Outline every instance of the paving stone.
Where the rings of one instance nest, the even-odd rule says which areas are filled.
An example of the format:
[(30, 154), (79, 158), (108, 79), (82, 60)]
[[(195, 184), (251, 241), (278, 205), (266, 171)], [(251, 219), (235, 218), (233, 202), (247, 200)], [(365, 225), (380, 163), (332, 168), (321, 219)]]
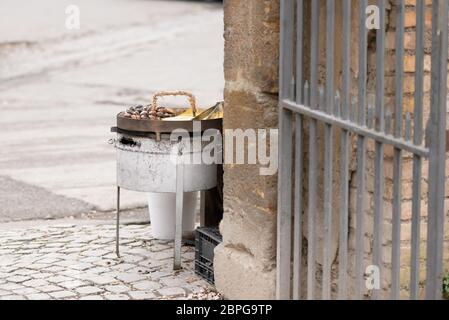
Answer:
[(6, 283), (2, 285), (0, 289), (7, 290), (12, 290), (24, 288), (24, 286), (16, 283), (8, 282), (10, 283)]
[(87, 283), (83, 281), (77, 280), (70, 280), (72, 281), (67, 281), (59, 283), (57, 284), (65, 288), (69, 289), (73, 289), (86, 285)]
[(173, 251), (169, 250), (165, 250), (163, 251), (153, 252), (151, 255), (151, 259), (160, 260), (168, 259), (169, 258), (173, 258)]
[(52, 258), (46, 257), (48, 258), (44, 258), (40, 260), (38, 260), (38, 263), (43, 263), (52, 264), (59, 261), (61, 259), (56, 258)]
[(97, 250), (89, 250), (82, 252), (82, 255), (87, 256), (96, 257), (100, 257), (109, 253), (110, 251), (99, 249)]
[(31, 287), (40, 287), (45, 286), (50, 284), (45, 280), (39, 279), (34, 279), (32, 280), (31, 280), (23, 282), (23, 285)]
[(56, 299), (60, 299), (76, 297), (76, 294), (70, 291), (62, 290), (64, 291), (58, 291), (50, 293), (49, 293), (52, 297)]
[[(32, 277), (36, 279), (43, 279), (53, 276), (53, 274), (52, 273), (44, 272), (40, 271), (42, 272), (39, 272), (32, 274)], [(45, 268), (44, 270), (47, 271), (49, 270)]]
[(153, 292), (139, 291), (131, 291), (127, 294), (133, 299), (140, 300), (155, 299), (156, 297), (156, 296)]
[(145, 291), (149, 291), (161, 288), (161, 284), (157, 282), (153, 281), (145, 280), (147, 281), (144, 281), (133, 283), (133, 287), (139, 290)]
[(148, 278), (147, 276), (136, 273), (122, 273), (117, 276), (117, 280), (118, 279), (124, 282), (131, 283), (147, 279)]
[(95, 274), (101, 274), (107, 272), (111, 271), (110, 270), (109, 268), (103, 267), (96, 267), (89, 269), (89, 272)]
[(39, 290), (43, 292), (48, 293), (62, 290), (63, 288), (60, 287), (55, 285), (47, 285), (45, 286), (39, 287)]
[(24, 296), (20, 295), (8, 295), (0, 297), (0, 300), (26, 300), (26, 298)]
[(176, 296), (185, 295), (186, 293), (184, 289), (179, 287), (165, 287), (163, 288), (158, 290), (159, 294), (163, 296)]
[(10, 295), (12, 293), (10, 291), (2, 290), (0, 288), (0, 296)]
[(98, 295), (88, 295), (90, 296), (85, 296), (80, 298), (79, 300), (104, 300), (104, 298), (102, 296)]
[(187, 285), (189, 286), (183, 287), (187, 290), (193, 293), (202, 293), (206, 291), (207, 290), (203, 287), (191, 285)]
[(29, 266), (30, 269), (39, 270), (45, 270), (45, 269), (50, 267), (52, 265), (41, 263), (34, 263), (30, 265)]
[(69, 277), (61, 275), (57, 275), (55, 276), (54, 276), (46, 278), (46, 280), (50, 282), (55, 283), (68, 282), (73, 280)]
[(97, 261), (92, 262), (92, 264), (97, 266), (104, 267), (109, 267), (117, 264), (119, 262), (112, 260), (106, 259), (102, 259), (98, 260), (96, 257)]
[(103, 295), (104, 298), (108, 300), (130, 300), (130, 297), (125, 294), (117, 294), (107, 293)]
[(17, 290), (12, 290), (13, 293), (19, 295), (24, 295), (38, 293), (40, 292), (38, 290), (34, 288), (24, 287), (25, 288), (15, 289)]
[(131, 289), (127, 286), (123, 285), (119, 284), (120, 285), (113, 285), (105, 286), (105, 290), (110, 292), (113, 293), (123, 293), (128, 291)]
[(21, 283), (23, 282), (32, 279), (28, 276), (24, 276), (16, 275), (18, 276), (14, 276), (7, 278), (7, 281), (9, 281), (17, 283)]
[(188, 284), (184, 279), (169, 277), (165, 277), (160, 280), (160, 282), (164, 285), (168, 287), (183, 287), (188, 286)]
[(85, 286), (83, 287), (79, 287), (75, 289), (77, 292), (83, 295), (87, 294), (88, 295), (98, 293), (103, 291), (102, 289), (94, 286)]
[(112, 277), (94, 274), (81, 274), (79, 277), (80, 279), (88, 281), (95, 283), (93, 284), (104, 285), (109, 284), (117, 282), (117, 280), (116, 279)]
[(114, 265), (109, 268), (115, 270), (120, 271), (126, 271), (135, 267), (135, 264), (123, 263), (115, 265)]
[(86, 270), (90, 268), (92, 268), (92, 264), (88, 263), (74, 263), (76, 264), (72, 264), (69, 266), (68, 267), (75, 270), (82, 271)]
[(56, 272), (65, 270), (65, 268), (60, 266), (52, 266), (48, 268), (45, 270), (51, 272)]
[(122, 257), (123, 261), (125, 261), (127, 263), (135, 263), (144, 260), (145, 258), (140, 256), (134, 255), (127, 255)]
[(32, 294), (26, 295), (26, 298), (30, 300), (46, 300), (51, 299), (51, 296), (45, 293), (38, 293), (36, 294)]
[(27, 276), (34, 274), (38, 272), (37, 270), (23, 269), (18, 269), (14, 271), (15, 276), (16, 275)]
[(11, 273), (1, 272), (0, 270), (0, 279), (3, 279), (11, 276)]

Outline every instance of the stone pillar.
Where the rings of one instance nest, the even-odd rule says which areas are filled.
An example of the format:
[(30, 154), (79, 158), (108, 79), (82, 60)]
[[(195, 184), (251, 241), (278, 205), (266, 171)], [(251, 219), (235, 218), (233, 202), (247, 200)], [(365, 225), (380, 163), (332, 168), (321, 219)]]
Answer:
[[(224, 217), (220, 226), (224, 242), (216, 249), (214, 262), (216, 287), (227, 299), (271, 299), (275, 297), (277, 182), (276, 176), (259, 176), (259, 167), (254, 165), (224, 165)], [(279, 0), (225, 0), (225, 106), (224, 129), (264, 129), (277, 127), (278, 95), (279, 27)], [(407, 296), (410, 273), (410, 262), (412, 166), (410, 155), (405, 154), (403, 161), (403, 177), (401, 242), (401, 295)], [(384, 196), (383, 265), (384, 275), (382, 281), (383, 294), (387, 297), (390, 285), (391, 253), (392, 185), (393, 169), (392, 146), (386, 146), (384, 160), (385, 192)], [(415, 38), (415, 1), (406, 1), (405, 33), (404, 82), (404, 114), (414, 112)], [(386, 80), (385, 102), (387, 110), (393, 111), (395, 92), (394, 84), (395, 66), (395, 2), (387, 1), (385, 72)], [(368, 147), (366, 181), (365, 236), (364, 240), (365, 266), (371, 264), (373, 231), (374, 155), (374, 143), (369, 140)], [(349, 244), (350, 252), (349, 277), (354, 277), (355, 217), (356, 193), (356, 140), (352, 139), (351, 152), (349, 207)], [(358, 0), (352, 0), (353, 8), (351, 46), (351, 77), (352, 95), (357, 96), (358, 66)], [(424, 268), (427, 225), (427, 160), (423, 164), (421, 247), (421, 263)], [(375, 91), (375, 50), (376, 34), (373, 29), (368, 35), (368, 76), (367, 91), (372, 95)], [(430, 63), (430, 35), (427, 31), (425, 40), (424, 119), (429, 117)], [(334, 149), (335, 157), (333, 207), (338, 208), (339, 198), (338, 190), (339, 182), (339, 137), (336, 129)], [(338, 266), (337, 246), (339, 234), (338, 225), (338, 209), (333, 219), (333, 237), (334, 271)], [(335, 88), (341, 88), (340, 41), (336, 41)], [(325, 67), (325, 50), (321, 50), (319, 63), (320, 73), (319, 84), (324, 85)], [(341, 38), (341, 7), (337, 4), (336, 27), (336, 40)], [(322, 251), (322, 224), (317, 223), (317, 251)], [(321, 1), (320, 32), (325, 26), (325, 1)], [(427, 1), (426, 28), (430, 29), (431, 19), (429, 15), (431, 1)], [(317, 146), (321, 151), (323, 140), (322, 130), (318, 130)], [(321, 155), (318, 160), (319, 175), (318, 180), (322, 181), (322, 168), (323, 160)], [(322, 221), (322, 205), (320, 201), (317, 210), (318, 221)], [(449, 247), (449, 229), (445, 230), (445, 249)], [(303, 194), (306, 213), (307, 186), (305, 182)], [(449, 265), (449, 256), (446, 249), (445, 268)], [(446, 194), (446, 202), (449, 203), (449, 179)], [(304, 139), (306, 151), (308, 139), (306, 130)], [(321, 257), (318, 253), (316, 264), (321, 265)], [(420, 280), (424, 280), (425, 273), (420, 273)], [(368, 4), (375, 4), (376, 0), (369, 0)], [(306, 43), (306, 57), (310, 49)], [(322, 35), (320, 48), (324, 47)], [(309, 65), (304, 66), (307, 75)], [(323, 189), (320, 182), (317, 190)], [(307, 237), (307, 229), (302, 232)], [(310, 23), (306, 20), (306, 28)], [(305, 172), (308, 166), (306, 161)]]
[[(260, 176), (258, 165), (224, 165), (224, 217), (220, 227), (223, 237), (223, 243), (216, 249), (214, 262), (216, 287), (226, 298), (237, 299), (275, 299), (275, 282), (277, 187), (277, 176)], [(277, 127), (278, 96), (279, 28), (279, 0), (226, 0), (224, 4), (225, 34), (225, 102), (224, 129), (265, 129)], [(225, 149), (225, 153), (234, 151)]]

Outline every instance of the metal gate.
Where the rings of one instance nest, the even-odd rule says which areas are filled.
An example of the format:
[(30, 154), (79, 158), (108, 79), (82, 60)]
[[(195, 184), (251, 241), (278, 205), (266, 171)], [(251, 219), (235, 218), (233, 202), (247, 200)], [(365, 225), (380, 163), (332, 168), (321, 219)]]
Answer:
[[(445, 188), (447, 78), (448, 46), (448, 0), (433, 0), (431, 6), (424, 0), (417, 0), (415, 7), (405, 7), (405, 0), (394, 0), (390, 16), (395, 19), (395, 71), (392, 77), (396, 92), (392, 101), (386, 101), (386, 35), (387, 1), (378, 0), (380, 29), (371, 30), (366, 26), (368, 0), (281, 0), (280, 84), (280, 160), (278, 197), (277, 298), (282, 299), (343, 299), (384, 298), (386, 289), (389, 299), (399, 299), (400, 295), (403, 159), (408, 154), (412, 163), (411, 226), (408, 293), (410, 298), (440, 299), (443, 274), (444, 208)], [(404, 47), (405, 30), (411, 27), (404, 24), (406, 11), (416, 11), (416, 40), (414, 70), (413, 114), (404, 109), (404, 61), (408, 49)], [(385, 147), (392, 148), (392, 179), (387, 182), (391, 189), (391, 239), (389, 243), (391, 251), (387, 260), (383, 244), (384, 235), (390, 228), (385, 228)], [(367, 257), (387, 281), (388, 288), (366, 287), (366, 261)], [(356, 188), (354, 211), (353, 248), (349, 248), (350, 190), (350, 162), (355, 163), (354, 182)], [(428, 181), (428, 191), (424, 198), (427, 203), (427, 235), (421, 240), (422, 212), (423, 179)], [(364, 249), (366, 238), (366, 206), (372, 215), (372, 236), (369, 240), (371, 252), (368, 256)], [(366, 203), (367, 176), (369, 155), (372, 155), (372, 203)], [(425, 64), (425, 33), (431, 34), (431, 70)], [(332, 253), (335, 225), (338, 230), (338, 247), (335, 261)], [(369, 50), (376, 56), (372, 63), (376, 77), (369, 79)], [(425, 97), (424, 76), (431, 76), (430, 94)], [(322, 250), (318, 250), (317, 225), (322, 225)], [(425, 284), (420, 282), (420, 262), (425, 259)], [(342, 35), (336, 48), (336, 17), (341, 18), (338, 33)], [(350, 66), (355, 60), (358, 67), (358, 76), (353, 79)], [(423, 101), (429, 98), (430, 112), (427, 120)], [(333, 173), (339, 169), (340, 181), (336, 186), (333, 182)], [(318, 200), (322, 196), (323, 211), (318, 215)], [(426, 10), (431, 11), (431, 26), (428, 25)], [(423, 176), (423, 165), (428, 166), (428, 177)], [(420, 286), (425, 285), (425, 296), (420, 296)], [(368, 154), (368, 142), (374, 146), (372, 152)], [(338, 136), (339, 142), (338, 151), (334, 142)], [(420, 254), (423, 243), (426, 257)], [(356, 31), (351, 21), (358, 21)], [(359, 41), (353, 42), (353, 35), (357, 35)], [(323, 139), (323, 148), (316, 142)], [(355, 156), (351, 161), (351, 149)]]

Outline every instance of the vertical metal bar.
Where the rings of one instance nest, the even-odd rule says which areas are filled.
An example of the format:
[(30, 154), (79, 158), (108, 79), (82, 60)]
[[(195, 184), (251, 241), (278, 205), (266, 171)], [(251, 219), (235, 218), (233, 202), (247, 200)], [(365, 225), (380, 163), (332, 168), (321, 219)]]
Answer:
[[(332, 161), (333, 155), (333, 127), (325, 123), (324, 164), (324, 232), (323, 255), (322, 300), (329, 300), (331, 296), (331, 278), (332, 226), (332, 201), (333, 165)], [(327, 0), (326, 7), (326, 107), (321, 109), (329, 114), (333, 114), (334, 98), (334, 38), (335, 16), (335, 5), (334, 0)]]
[(351, 100), (351, 105), (349, 118), (352, 123), (357, 123), (358, 121), (358, 116), (357, 112), (358, 108), (358, 98), (356, 97), (352, 97)]
[(360, 0), (359, 3), (359, 68), (359, 82), (358, 91), (359, 111), (358, 109), (359, 124), (364, 125), (366, 122), (366, 95), (367, 73), (367, 37), (366, 18), (366, 14), (367, 0)]
[(405, 8), (405, 0), (398, 0), (396, 7), (396, 46), (395, 79), (395, 89), (396, 93), (395, 98), (395, 137), (398, 138), (402, 136), (403, 104), (403, 88), (404, 66), (404, 30)]
[[(184, 165), (182, 157), (182, 150), (179, 149), (176, 170), (176, 213), (175, 230), (174, 253), (174, 265), (173, 269), (177, 270), (181, 269), (181, 256), (182, 236), (183, 214), (184, 192)], [(179, 143), (177, 148), (180, 148)]]
[(200, 191), (200, 226), (205, 226), (205, 208), (206, 206), (205, 201), (206, 195), (206, 191)]
[[(423, 102), (424, 62), (425, 2), (425, 0), (417, 0), (416, 11), (416, 51), (415, 74), (415, 92), (414, 115), (414, 136), (413, 141), (415, 145), (421, 145), (423, 138)], [(413, 181), (412, 228), (411, 251), (411, 263), (410, 286), (410, 298), (414, 300), (418, 299), (419, 289), (419, 276), (420, 256), (419, 252), (420, 238), (420, 227), (421, 219), (420, 215), (421, 207), (422, 161), (421, 157), (417, 155), (413, 155)]]
[[(346, 299), (347, 295), (347, 279), (348, 251), (348, 220), (349, 210), (348, 206), (349, 194), (349, 142), (350, 134), (348, 130), (342, 130), (341, 137), (341, 166), (340, 173), (341, 177), (340, 194), (341, 199), (340, 206), (340, 224), (339, 228), (340, 230), (339, 253), (339, 291), (338, 295), (339, 299)], [(348, 108), (348, 104), (343, 105), (343, 109)]]
[(323, 300), (329, 300), (331, 296), (331, 267), (332, 261), (331, 256), (332, 248), (332, 199), (333, 167), (333, 126), (326, 124), (325, 127), (324, 160), (324, 232), (323, 255), (323, 267), (322, 290), (323, 288), (322, 296)]
[(309, 163), (308, 192), (308, 252), (307, 263), (308, 267), (307, 284), (307, 298), (310, 300), (314, 299), (316, 279), (315, 276), (315, 262), (316, 258), (315, 249), (316, 245), (315, 240), (315, 225), (316, 203), (316, 182), (317, 170), (316, 166), (317, 156), (316, 152), (317, 126), (317, 121), (314, 119), (310, 119), (309, 126)]
[(364, 222), (365, 196), (365, 181), (366, 153), (366, 141), (363, 136), (359, 136), (357, 144), (357, 187), (356, 220), (356, 241), (355, 248), (356, 252), (355, 275), (356, 282), (355, 291), (355, 299), (359, 300), (362, 299), (364, 288), (364, 250), (365, 228)]
[[(316, 165), (317, 157), (316, 150), (317, 128), (317, 121), (314, 119), (310, 119), (309, 124), (309, 162), (308, 191), (308, 246), (307, 263), (308, 267), (307, 274), (307, 299), (311, 300), (315, 298), (315, 286), (316, 282), (315, 271), (315, 262), (316, 258), (315, 247), (315, 225), (316, 203), (316, 182), (317, 170)], [(310, 68), (311, 90), (311, 109), (317, 109), (318, 105), (318, 70), (319, 48), (319, 1), (311, 1), (311, 64)]]
[[(385, 134), (387, 135), (391, 135), (392, 133), (391, 127), (392, 117), (392, 113), (389, 111), (388, 110), (385, 116)], [(387, 106), (387, 110), (389, 109)]]
[(427, 132), (427, 139), (430, 151), (429, 162), (429, 179), (428, 212), (427, 267), (426, 294), (426, 299), (441, 299), (441, 290), (443, 254), (444, 218), (445, 178), (446, 151), (445, 149), (446, 139), (445, 135), (446, 125), (447, 68), (448, 50), (448, 0), (441, 0), (439, 1), (433, 1), (432, 18), (432, 73), (431, 106), (431, 115)]
[[(393, 197), (392, 230), (392, 271), (391, 280), (391, 299), (398, 300), (400, 292), (400, 262), (401, 228), (401, 210), (402, 194), (401, 190), (402, 182), (402, 150), (395, 147), (393, 164), (394, 168), (393, 179)], [(395, 78), (395, 89), (396, 93), (395, 100), (395, 127), (394, 136), (399, 139), (402, 136), (403, 90), (403, 80), (404, 70), (403, 66), (404, 50), (404, 30), (405, 4), (405, 0), (398, 0), (396, 6), (396, 49)]]
[(117, 190), (117, 199), (116, 218), (116, 254), (119, 259), (120, 257), (120, 252), (119, 248), (120, 242), (119, 234), (120, 222), (120, 188), (118, 185)]
[(304, 40), (303, 42), (304, 34), (304, 0), (297, 0), (296, 17), (296, 99), (297, 103), (303, 103), (303, 88), (304, 84), (303, 67), (304, 60), (303, 56)]
[(386, 12), (385, 9), (385, 0), (378, 0), (378, 5), (380, 12), (380, 27), (377, 31), (376, 42), (376, 117), (377, 129), (382, 132), (384, 131), (385, 122), (384, 115), (385, 86), (384, 84), (385, 82), (384, 75), (385, 77), (385, 26), (386, 28), (385, 19)]
[(420, 253), (420, 226), (421, 220), (420, 216), (421, 206), (421, 183), (422, 178), (421, 176), (422, 160), (420, 156), (414, 155), (413, 158), (413, 185), (412, 224), (411, 253), (411, 263), (410, 286), (410, 298), (414, 300), (418, 299), (419, 289), (419, 285)]
[(348, 215), (349, 211), (348, 209), (349, 187), (349, 170), (348, 165), (349, 161), (348, 157), (349, 151), (349, 131), (343, 130), (341, 134), (341, 188), (340, 195), (341, 199), (340, 208), (340, 231), (339, 254), (339, 299), (345, 299), (347, 296), (347, 276), (348, 254)]
[[(357, 147), (357, 187), (356, 220), (356, 246), (355, 271), (355, 299), (362, 299), (364, 288), (364, 244), (365, 232), (364, 219), (365, 197), (365, 178), (366, 156), (366, 142), (364, 136), (358, 136)], [(359, 73), (358, 96), (359, 107), (358, 110), (358, 120), (360, 125), (366, 125), (366, 94), (367, 72), (367, 31), (365, 23), (366, 19), (366, 15), (365, 11), (367, 6), (367, 0), (359, 0)]]
[(368, 101), (368, 109), (367, 122), (368, 128), (373, 129), (375, 128), (375, 108), (371, 106), (370, 105)]
[[(280, 106), (279, 121), (279, 147), (280, 145), (279, 160), (278, 205), (277, 246), (277, 280), (276, 284), (277, 296), (278, 299), (290, 299), (291, 277), (291, 221), (292, 217), (291, 206), (291, 198), (292, 186), (291, 182), (292, 160), (292, 113)], [(281, 5), (281, 35), (280, 48), (281, 52), (280, 59), (280, 99), (290, 99), (293, 95), (291, 84), (291, 80), (293, 76), (293, 33), (294, 11), (294, 2), (291, 0), (282, 0)]]
[[(301, 277), (302, 257), (302, 182), (303, 176), (302, 172), (303, 168), (303, 148), (302, 141), (303, 137), (302, 132), (302, 116), (296, 113), (295, 118), (296, 129), (295, 127), (295, 184), (294, 207), (294, 216), (293, 273), (293, 299), (298, 300), (301, 298), (302, 281)], [(304, 7), (303, 0), (297, 0), (297, 15), (296, 62), (297, 66), (296, 75), (296, 102), (299, 104), (303, 103), (303, 97), (308, 94), (303, 91), (303, 15)]]
[(302, 247), (302, 182), (303, 176), (302, 172), (303, 166), (303, 152), (302, 137), (303, 139), (302, 130), (302, 117), (296, 114), (295, 121), (296, 126), (295, 139), (296, 144), (295, 149), (296, 153), (295, 158), (295, 191), (294, 222), (294, 260), (293, 283), (293, 299), (299, 300), (301, 296), (301, 285)]
[(318, 103), (318, 72), (319, 50), (319, 1), (312, 1), (311, 6), (311, 53), (310, 75), (311, 99), (311, 109), (317, 109)]
[(350, 102), (350, 76), (351, 34), (351, 0), (343, 0), (343, 40), (342, 75), (343, 73), (342, 82), (342, 108), (341, 115), (343, 119), (349, 119)]
[[(376, 142), (375, 147), (375, 174), (374, 209), (374, 225), (373, 248), (373, 265), (378, 267), (381, 275), (382, 275), (382, 247), (383, 225), (383, 197), (384, 189), (383, 168), (384, 144)], [(378, 299), (380, 290), (374, 288), (373, 293), (373, 298)]]
[[(384, 144), (376, 141), (375, 148), (374, 177), (374, 219), (373, 252), (373, 265), (377, 266), (382, 274), (382, 241), (383, 207), (384, 181), (383, 175), (384, 159)], [(385, 80), (384, 76), (385, 62), (385, 0), (378, 0), (378, 5), (380, 12), (380, 29), (377, 30), (376, 47), (376, 124), (377, 130), (384, 132), (385, 128), (384, 109)], [(374, 289), (372, 298), (378, 299), (380, 290)]]
[(405, 140), (407, 141), (411, 141), (411, 130), (412, 132), (411, 125), (411, 116), (410, 112), (408, 112), (406, 113), (405, 126)]
[(301, 292), (301, 281), (302, 253), (302, 169), (303, 163), (302, 154), (303, 150), (302, 145), (302, 133), (297, 133), (302, 131), (302, 116), (296, 113), (295, 118), (295, 178), (294, 183), (295, 187), (294, 192), (294, 213), (293, 236), (293, 300), (300, 300)]
[(326, 107), (325, 111), (329, 114), (333, 114), (334, 88), (334, 54), (335, 50), (334, 48), (335, 8), (335, 4), (334, 0), (327, 0), (326, 7), (326, 71)]
[[(338, 299), (347, 299), (347, 285), (348, 279), (347, 275), (348, 259), (348, 221), (349, 209), (348, 205), (349, 195), (349, 142), (350, 134), (348, 130), (342, 130), (341, 135), (341, 145), (340, 192), (340, 197), (339, 250), (339, 276)], [(348, 120), (351, 101), (350, 100), (350, 56), (351, 16), (351, 0), (343, 0), (343, 66), (342, 70), (343, 74), (342, 89), (343, 93), (342, 97), (343, 101), (340, 114), (343, 119)]]
[(426, 9), (425, 0), (417, 0), (417, 4), (416, 8), (417, 12), (416, 43), (415, 84), (415, 95), (414, 118), (414, 144), (421, 145), (423, 141), (423, 100), (424, 92), (423, 88), (424, 84), (424, 54), (425, 16), (425, 11)]
[[(376, 141), (375, 146), (375, 179), (374, 202), (374, 219), (373, 252), (373, 264), (379, 268), (381, 276), (382, 274), (382, 253), (383, 217), (384, 173), (383, 166), (384, 148), (384, 144)], [(376, 48), (376, 118), (377, 130), (384, 132), (385, 127), (384, 110), (384, 92), (385, 94), (384, 77), (385, 39), (385, 0), (378, 0), (378, 6), (380, 10), (380, 27), (377, 31)], [(379, 290), (374, 288), (372, 298), (379, 299)]]
[(294, 30), (293, 26), (294, 18), (294, 0), (281, 0), (281, 18), (280, 53), (280, 98), (283, 99), (291, 98), (294, 94), (292, 90), (291, 82), (293, 77), (293, 36)]
[(401, 190), (402, 182), (402, 153), (401, 149), (395, 148), (394, 151), (394, 160), (393, 167), (394, 165), (393, 182), (394, 187), (393, 194), (393, 206), (392, 237), (392, 260), (391, 293), (391, 300), (398, 300), (400, 291), (400, 257), (401, 235), (401, 200), (402, 194)]
[(321, 111), (326, 112), (326, 98), (324, 88), (321, 86), (319, 86), (318, 95), (319, 95), (318, 102), (319, 100), (318, 109)]

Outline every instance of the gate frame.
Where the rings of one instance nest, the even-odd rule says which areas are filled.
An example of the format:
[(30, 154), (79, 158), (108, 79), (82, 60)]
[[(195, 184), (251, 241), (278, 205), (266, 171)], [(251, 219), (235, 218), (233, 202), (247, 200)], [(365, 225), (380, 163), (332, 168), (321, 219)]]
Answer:
[[(304, 14), (303, 9), (304, 0), (281, 0), (281, 6), (279, 117), (279, 158), (277, 248), (277, 266), (276, 289), (277, 298), (283, 300), (292, 298), (300, 300), (301, 282), (301, 265), (302, 253), (298, 249), (302, 243), (302, 200), (301, 196), (302, 182), (302, 156), (302, 126), (303, 118), (311, 119), (315, 123), (319, 121), (331, 127), (335, 127), (356, 134), (361, 137), (374, 139), (379, 147), (378, 151), (382, 151), (384, 144), (395, 146), (395, 150), (412, 152), (418, 159), (429, 158), (428, 220), (426, 270), (426, 299), (440, 299), (443, 274), (444, 213), (445, 188), (447, 91), (448, 32), (448, 0), (432, 0), (432, 59), (431, 82), (431, 114), (426, 130), (426, 145), (407, 141), (396, 135), (392, 136), (384, 132), (382, 123), (378, 130), (369, 128), (347, 118), (337, 117), (332, 114), (331, 107), (328, 114), (313, 108), (317, 105), (316, 95), (311, 94), (311, 102), (306, 106), (308, 98), (303, 92), (303, 64), (302, 57), (303, 27), (302, 23), (297, 23), (296, 39), (296, 50), (301, 53), (294, 56), (295, 15), (300, 22)], [(377, 66), (382, 68), (385, 49), (385, 1), (377, 0), (381, 8), (382, 28), (377, 32), (381, 40), (377, 42)], [(382, 77), (376, 77), (379, 98), (375, 105), (380, 119), (384, 118), (384, 75), (382, 70)], [(312, 0), (311, 33), (316, 32), (319, 22), (315, 15), (319, 9), (319, 1)], [(310, 287), (311, 280), (315, 278), (314, 263), (308, 270), (308, 299), (314, 299), (314, 286)], [(382, 221), (382, 198), (374, 207), (379, 229)], [(318, 45), (312, 41), (311, 46), (311, 60), (316, 62), (314, 55), (318, 53)], [(383, 157), (376, 157), (376, 173), (382, 172)], [(381, 195), (383, 190), (383, 178), (376, 178), (376, 189)], [(295, 119), (295, 150), (301, 150), (293, 159), (293, 119)], [(333, 57), (328, 53), (326, 65), (328, 72), (333, 68)], [(316, 183), (309, 183), (309, 192), (315, 200)], [(318, 82), (312, 69), (310, 83), (311, 90)], [(293, 198), (292, 174), (294, 167), (297, 173), (295, 177), (295, 194)], [(314, 234), (310, 231), (310, 227), (314, 228), (313, 219), (309, 219), (309, 236)], [(344, 0), (346, 14), (351, 11), (347, 7), (351, 0)], [(344, 29), (349, 33), (350, 23), (344, 21)], [(313, 209), (309, 202), (309, 217), (313, 217)], [(361, 7), (366, 7), (367, 0), (360, 0)], [(360, 35), (366, 36), (365, 28), (360, 28)], [(402, 75), (401, 71), (395, 83), (400, 83)], [(309, 245), (315, 246), (314, 240), (309, 237)], [(348, 59), (349, 49), (344, 52), (344, 58)], [(400, 5), (404, 8), (404, 0), (397, 0)], [(396, 299), (399, 293), (395, 292), (391, 296)], [(324, 293), (322, 298), (330, 298), (329, 294)], [(398, 12), (398, 16), (403, 18), (404, 12)], [(417, 79), (424, 76), (417, 71)], [(292, 278), (292, 250), (294, 270)], [(308, 258), (315, 263), (315, 255)], [(334, 0), (327, 0), (327, 7)], [(401, 63), (401, 55), (395, 63)], [(378, 231), (377, 238), (381, 237), (382, 232)], [(412, 294), (411, 299), (417, 298), (416, 294)], [(296, 57), (296, 71), (293, 66)], [(418, 0), (418, 5), (426, 0)], [(340, 280), (345, 280), (344, 276), (340, 275)], [(363, 141), (358, 146), (365, 146)], [(400, 179), (400, 174), (394, 180)], [(344, 221), (339, 222), (344, 226)], [(374, 258), (380, 260), (380, 256)]]

